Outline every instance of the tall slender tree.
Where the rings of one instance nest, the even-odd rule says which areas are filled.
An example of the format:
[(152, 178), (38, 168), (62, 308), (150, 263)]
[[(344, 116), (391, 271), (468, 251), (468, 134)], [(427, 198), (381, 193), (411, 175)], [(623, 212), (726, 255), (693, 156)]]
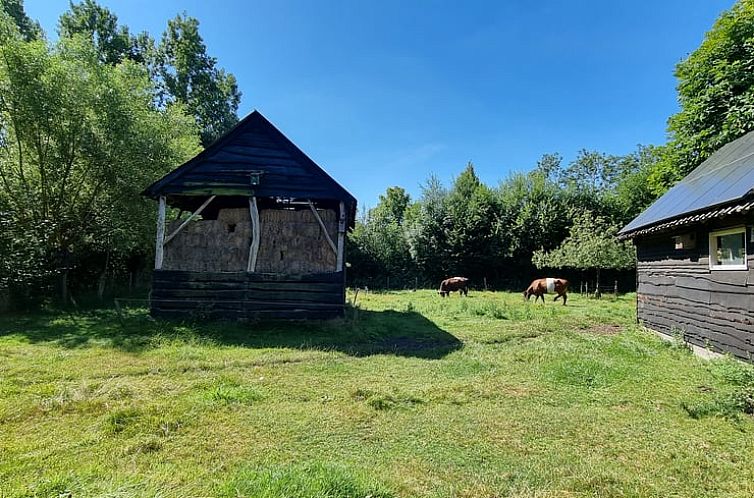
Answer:
[(206, 147), (233, 126), (238, 120), (237, 111), (241, 95), (234, 75), (218, 67), (216, 59), (208, 55), (206, 46), (199, 32), (199, 21), (183, 13), (169, 21), (158, 48), (157, 59), (157, 71), (160, 77), (163, 90), (163, 98), (167, 101), (175, 101), (183, 103), (195, 118), (201, 130), (202, 144)]
[(44, 33), (38, 21), (32, 19), (26, 14), (22, 0), (0, 0), (0, 10), (6, 14), (12, 19), (18, 30), (22, 38), (26, 41), (39, 40), (44, 38)]
[(84, 0), (79, 3), (70, 3), (69, 10), (61, 15), (58, 25), (58, 32), (61, 37), (71, 37), (78, 34), (87, 37), (96, 49), (98, 53), (100, 61), (107, 64), (116, 64), (128, 59), (140, 62), (146, 62), (147, 55), (145, 52), (148, 45), (148, 35), (144, 34), (139, 37), (135, 37), (130, 34), (128, 27), (119, 25), (117, 16), (109, 9), (100, 5), (93, 0)]

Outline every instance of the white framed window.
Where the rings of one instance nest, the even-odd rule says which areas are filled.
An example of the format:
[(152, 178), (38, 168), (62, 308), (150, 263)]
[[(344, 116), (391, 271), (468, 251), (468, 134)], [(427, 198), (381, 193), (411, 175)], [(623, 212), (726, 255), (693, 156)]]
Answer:
[(715, 231), (710, 233), (709, 238), (710, 269), (721, 270), (747, 270), (747, 244), (746, 229), (744, 226), (723, 230)]

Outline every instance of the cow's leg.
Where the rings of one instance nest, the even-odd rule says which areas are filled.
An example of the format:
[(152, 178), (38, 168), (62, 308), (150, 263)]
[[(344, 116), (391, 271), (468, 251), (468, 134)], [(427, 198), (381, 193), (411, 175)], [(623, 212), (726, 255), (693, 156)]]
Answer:
[(567, 299), (567, 294), (565, 293), (563, 293), (563, 304), (565, 307)]
[(553, 301), (557, 301), (560, 296), (561, 298), (560, 294), (558, 294), (554, 297)]

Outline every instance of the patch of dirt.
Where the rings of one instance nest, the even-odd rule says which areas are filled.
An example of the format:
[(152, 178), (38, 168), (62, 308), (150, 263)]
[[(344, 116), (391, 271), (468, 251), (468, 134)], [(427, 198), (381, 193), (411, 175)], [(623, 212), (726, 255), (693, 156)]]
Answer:
[(582, 330), (582, 332), (587, 333), (598, 335), (616, 335), (622, 333), (624, 329), (622, 326), (618, 325), (602, 324), (597, 325), (593, 325), (589, 327)]

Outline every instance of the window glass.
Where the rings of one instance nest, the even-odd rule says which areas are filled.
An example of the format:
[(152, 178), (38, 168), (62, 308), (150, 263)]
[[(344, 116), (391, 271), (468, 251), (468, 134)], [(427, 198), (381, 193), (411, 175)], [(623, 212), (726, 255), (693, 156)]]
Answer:
[(745, 251), (745, 232), (728, 234), (715, 236), (716, 244), (716, 264), (721, 265), (744, 265), (746, 256)]

